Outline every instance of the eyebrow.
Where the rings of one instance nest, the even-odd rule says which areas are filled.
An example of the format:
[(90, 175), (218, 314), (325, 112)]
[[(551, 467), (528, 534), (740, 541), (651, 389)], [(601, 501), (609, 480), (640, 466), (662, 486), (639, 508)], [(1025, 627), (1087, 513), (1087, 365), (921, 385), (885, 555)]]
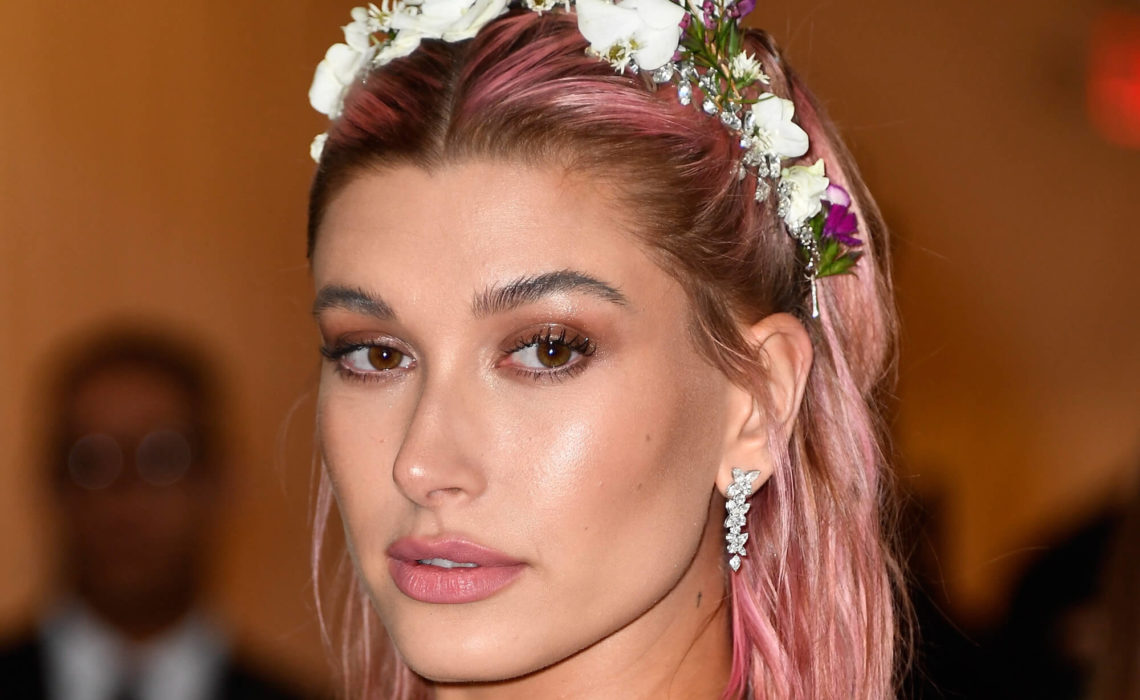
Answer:
[(390, 306), (380, 297), (369, 293), (361, 288), (336, 285), (329, 285), (321, 288), (317, 294), (313, 304), (312, 312), (314, 316), (319, 316), (322, 312), (333, 309), (342, 309), (371, 316), (383, 320), (394, 320), (397, 316)]
[[(561, 270), (513, 280), (503, 285), (496, 285), (476, 295), (472, 302), (472, 313), (479, 318), (506, 312), (556, 293), (574, 291), (585, 292), (608, 302), (623, 306), (628, 304), (627, 298), (615, 287), (584, 273), (571, 270)], [(327, 285), (319, 290), (313, 303), (312, 314), (317, 317), (327, 310), (340, 309), (371, 316), (381, 320), (396, 320), (396, 315), (391, 306), (380, 297), (361, 288), (339, 285)]]
[(472, 312), (477, 318), (505, 312), (536, 301), (556, 293), (574, 291), (587, 293), (608, 302), (623, 306), (628, 305), (628, 300), (618, 289), (587, 274), (572, 270), (560, 270), (514, 280), (502, 285), (496, 285), (476, 295), (472, 303)]

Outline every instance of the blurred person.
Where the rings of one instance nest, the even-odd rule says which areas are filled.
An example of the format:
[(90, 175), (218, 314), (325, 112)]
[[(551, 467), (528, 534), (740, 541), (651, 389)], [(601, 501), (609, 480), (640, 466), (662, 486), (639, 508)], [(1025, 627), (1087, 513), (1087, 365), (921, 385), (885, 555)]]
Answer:
[(1104, 618), (1102, 646), (1094, 661), (1090, 682), (1089, 700), (1140, 700), (1140, 490), (1137, 490), (1117, 532), (1102, 585), (1102, 606)]
[(285, 700), (299, 696), (234, 656), (225, 633), (204, 608), (201, 600), (212, 532), (223, 496), (225, 455), (221, 427), (222, 414), (214, 378), (204, 358), (186, 344), (149, 330), (122, 328), (65, 345), (76, 350), (52, 372), (55, 384), (49, 397), (46, 470), (62, 537), (62, 595), (33, 631), (0, 649), (0, 696), (6, 700), (170, 700), (252, 699)]
[(897, 568), (882, 525), (890, 505), (876, 400), (893, 357), (893, 317), (883, 224), (843, 143), (769, 35), (737, 24), (753, 2), (490, 2), (428, 0), (361, 7), (316, 72), (309, 99), (333, 121), (311, 150), (319, 163), (311, 190), (309, 248), (324, 365), (317, 404), (322, 466), (315, 537), (319, 564), (323, 531), (334, 500), (350, 543), (343, 559), (348, 607), (325, 617), (347, 622), (338, 651), (352, 698), (885, 698), (896, 693), (898, 642)]
[(945, 500), (940, 492), (908, 492), (903, 502), (903, 523), (901, 529), (907, 533), (908, 545), (912, 547), (907, 562), (909, 577), (909, 595), (913, 608), (917, 637), (913, 658), (899, 696), (907, 700), (948, 700), (977, 697), (985, 679), (980, 676), (986, 669), (977, 634), (952, 617), (950, 599), (947, 593), (941, 561), (945, 547)]
[(1001, 698), (1018, 696), (1062, 700), (1093, 698), (1100, 700), (1140, 700), (1139, 667), (1140, 658), (1140, 493), (1130, 504), (1106, 503), (1041, 552), (1028, 566), (1015, 585), (1008, 612), (997, 625), (989, 641), (992, 658), (986, 697)]

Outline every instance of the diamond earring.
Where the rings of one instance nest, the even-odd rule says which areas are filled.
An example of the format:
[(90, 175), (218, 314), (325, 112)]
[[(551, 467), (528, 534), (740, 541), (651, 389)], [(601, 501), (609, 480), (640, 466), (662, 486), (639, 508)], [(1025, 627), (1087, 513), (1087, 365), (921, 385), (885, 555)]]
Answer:
[(751, 507), (747, 501), (753, 491), (752, 485), (761, 474), (759, 470), (747, 471), (737, 468), (732, 469), (733, 482), (727, 489), (726, 509), (728, 514), (724, 522), (727, 532), (725, 536), (727, 544), (727, 553), (731, 556), (729, 564), (734, 572), (739, 570), (741, 563), (741, 557), (746, 555), (745, 544), (749, 537), (748, 533), (742, 533), (741, 529), (745, 524), (745, 516)]

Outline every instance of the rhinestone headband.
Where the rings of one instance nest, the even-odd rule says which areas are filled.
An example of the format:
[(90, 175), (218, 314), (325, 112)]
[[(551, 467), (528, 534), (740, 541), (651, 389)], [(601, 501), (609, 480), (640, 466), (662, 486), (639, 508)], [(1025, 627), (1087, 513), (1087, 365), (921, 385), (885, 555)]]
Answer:
[[(822, 158), (809, 165), (785, 165), (785, 161), (801, 157), (809, 151), (809, 136), (794, 120), (794, 103), (764, 90), (771, 82), (760, 61), (745, 51), (740, 20), (754, 8), (755, 0), (657, 0), (521, 0), (521, 6), (538, 13), (575, 8), (580, 33), (589, 43), (588, 53), (610, 63), (618, 72), (649, 73), (656, 84), (674, 86), (681, 105), (692, 105), (719, 122), (740, 140), (739, 177), (755, 176), (755, 201), (766, 201), (775, 191), (778, 215), (799, 247), (811, 293), (812, 317), (819, 317), (816, 283), (819, 278), (849, 273), (862, 255), (857, 223), (848, 192), (828, 180)], [(413, 52), (425, 38), (456, 42), (474, 37), (487, 23), (507, 12), (513, 0), (386, 0), (351, 10), (352, 22), (343, 27), (346, 42), (332, 45), (317, 68), (308, 96), (314, 109), (334, 119), (340, 116), (349, 87), (372, 69)], [(320, 160), (327, 134), (315, 137), (309, 150), (315, 162)]]

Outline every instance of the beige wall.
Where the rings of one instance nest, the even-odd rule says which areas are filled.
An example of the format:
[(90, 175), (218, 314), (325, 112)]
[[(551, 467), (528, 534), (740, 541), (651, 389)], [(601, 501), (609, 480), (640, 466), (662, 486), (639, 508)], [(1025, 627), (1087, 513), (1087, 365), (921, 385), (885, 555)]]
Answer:
[(1140, 152), (1114, 149), (1092, 132), (1084, 113), (1084, 74), (1091, 21), (1112, 3), (1026, 2), (919, 3), (878, 0), (871, 2), (800, 2), (790, 9), (762, 12), (846, 133), (895, 233), (897, 293), (903, 320), (902, 355), (895, 430), (903, 481), (919, 492), (943, 497), (948, 538), (943, 564), (954, 605), (967, 615), (982, 616), (1000, 607), (1010, 579), (1040, 543), (1132, 485), (1140, 468), (1140, 326), (1134, 316), (1140, 288), (1135, 266), (1140, 247), (1133, 207), (1140, 182)]
[(219, 558), (218, 597), (241, 631), (267, 652), (282, 654), (304, 675), (325, 669), (309, 601), (307, 563), (311, 404), (305, 397), (317, 374), (316, 340), (308, 318), (308, 283), (303, 238), (305, 199), (311, 168), (306, 146), (321, 122), (308, 110), (305, 95), (322, 44), (335, 35), (340, 12), (316, 12), (312, 3), (144, 2), (120, 0), (107, 3), (9, 3), (4, 7), (0, 38), (6, 56), (0, 112), (2, 191), (0, 286), (3, 336), (0, 377), (0, 621), (16, 619), (44, 598), (51, 567), (48, 512), (33, 488), (40, 395), (35, 380), (47, 355), (73, 332), (110, 316), (137, 315), (159, 318), (200, 337), (220, 355), (234, 407), (233, 431), (238, 437), (233, 494)]
[[(219, 597), (245, 635), (313, 675), (322, 668), (306, 585), (309, 441), (316, 340), (310, 327), (303, 236), (308, 140), (323, 127), (304, 99), (313, 66), (347, 18), (348, 2), (112, 2), (57, 5), (24, 0), (4, 7), (0, 38), (6, 58), (0, 70), (0, 423), (0, 627), (41, 601), (51, 568), (44, 505), (32, 487), (38, 404), (33, 372), (68, 333), (116, 313), (156, 315), (202, 336), (222, 353), (240, 441), (236, 486), (219, 567)], [(1132, 207), (1140, 176), (1140, 153), (1111, 148), (1091, 132), (1083, 112), (1083, 60), (1095, 3), (1015, 2), (801, 1), (763, 4), (757, 13), (825, 101), (848, 137), (894, 229), (904, 352), (895, 426), (903, 479), (918, 492), (944, 495), (949, 532), (944, 564), (955, 607), (976, 617), (998, 608), (1025, 551), (1122, 488), (1140, 467), (1140, 326), (1132, 316), (1140, 294), (1140, 240)]]

